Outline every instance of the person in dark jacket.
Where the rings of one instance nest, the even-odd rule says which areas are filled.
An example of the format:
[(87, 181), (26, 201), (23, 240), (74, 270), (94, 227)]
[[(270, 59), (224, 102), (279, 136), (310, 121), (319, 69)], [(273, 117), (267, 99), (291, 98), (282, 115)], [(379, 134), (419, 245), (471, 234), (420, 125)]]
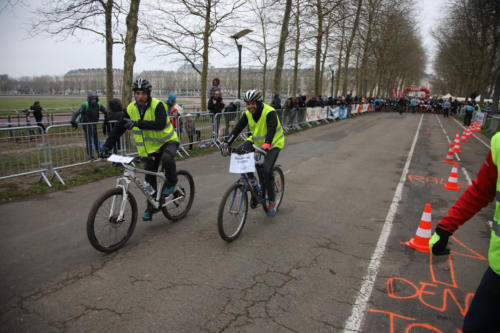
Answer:
[(208, 104), (208, 109), (211, 114), (212, 114), (213, 132), (216, 138), (218, 135), (218, 131), (220, 123), (220, 116), (215, 116), (218, 114), (222, 112), (224, 108), (225, 105), (220, 94), (220, 92), (221, 91), (217, 90), (214, 92), (214, 96), (209, 99)]
[(97, 125), (99, 121), (99, 112), (102, 112), (106, 117), (108, 112), (104, 106), (99, 101), (98, 94), (95, 92), (89, 92), (88, 95), (87, 102), (83, 104), (79, 109), (74, 112), (71, 119), (71, 123), (74, 128), (78, 127), (77, 117), (80, 123), (83, 123), (82, 127), (85, 135), (86, 149), (90, 161), (94, 159), (92, 153), (94, 147), (97, 153), (97, 158), (99, 155), (99, 143)]
[(39, 101), (35, 101), (33, 105), (30, 108), (31, 112), (32, 111), (38, 126), (42, 128), (42, 132), (45, 132), (45, 127), (42, 122), (43, 115), (42, 110), (42, 108)]
[[(166, 104), (162, 101), (151, 96), (152, 86), (147, 79), (139, 78), (133, 82), (132, 88), (135, 100), (129, 104), (121, 119), (114, 128), (104, 144), (100, 154), (100, 158), (107, 158), (111, 153), (112, 148), (126, 130), (132, 131), (139, 156), (144, 157), (144, 169), (153, 172), (157, 173), (162, 163), (166, 179), (162, 193), (166, 198), (174, 193), (175, 187), (177, 183), (177, 176), (175, 156), (179, 146), (179, 142), (177, 134), (169, 120)], [(153, 215), (156, 211), (148, 200), (146, 209), (142, 216), (143, 221), (151, 221)], [(145, 179), (152, 188), (154, 192), (157, 188), (157, 177), (153, 174), (146, 174)]]
[(236, 99), (227, 106), (224, 110), (225, 125), (225, 129), (224, 136), (228, 136), (228, 135), (230, 131), (230, 127), (232, 126), (231, 122), (235, 120), (237, 115), (236, 112), (240, 111), (241, 101), (238, 99)]
[(306, 106), (307, 107), (313, 107), (317, 106), (317, 103), (316, 98), (317, 97), (313, 96), (307, 101)]
[[(262, 92), (255, 90), (250, 90), (245, 93), (244, 98), (247, 108), (245, 115), (241, 117), (227, 140), (221, 146), (221, 153), (226, 157), (229, 153), (230, 145), (236, 140), (241, 132), (248, 126), (251, 132), (249, 138), (239, 145), (236, 150), (240, 152), (249, 151), (253, 151), (254, 144), (268, 150), (262, 166), (262, 176), (261, 180), (264, 194), (267, 193), (269, 204), (268, 203), (267, 215), (272, 216), (276, 213), (276, 208), (275, 195), (273, 185), (273, 169), (280, 152), (284, 147), (285, 140), (284, 133), (278, 118), (277, 112), (270, 106), (262, 102)], [(250, 182), (254, 187), (255, 181), (254, 173), (249, 173)]]
[(212, 83), (212, 87), (210, 88), (209, 97), (212, 98), (215, 96), (215, 91), (219, 91), (219, 94), (222, 99), (222, 93), (220, 87), (220, 81), (218, 78), (214, 78)]
[(271, 103), (271, 106), (276, 110), (280, 110), (281, 108), (281, 99), (280, 99), (278, 94), (275, 94)]
[[(110, 135), (113, 129), (122, 118), (125, 110), (122, 105), (120, 99), (113, 98), (108, 101), (109, 111), (105, 120), (103, 127), (103, 133), (106, 135)], [(121, 143), (118, 139), (113, 147), (113, 153), (117, 153), (121, 148)]]

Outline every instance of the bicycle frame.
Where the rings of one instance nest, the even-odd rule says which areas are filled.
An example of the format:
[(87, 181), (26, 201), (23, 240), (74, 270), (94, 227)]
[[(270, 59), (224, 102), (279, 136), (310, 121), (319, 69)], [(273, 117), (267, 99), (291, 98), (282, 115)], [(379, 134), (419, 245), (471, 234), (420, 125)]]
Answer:
[[(120, 207), (120, 212), (117, 219), (119, 220), (123, 218), (126, 202), (128, 198), (128, 189), (131, 182), (134, 182), (136, 185), (146, 197), (148, 201), (155, 209), (159, 209), (179, 200), (180, 200), (184, 197), (185, 193), (181, 193), (180, 197), (167, 201), (161, 205), (160, 201), (161, 195), (161, 189), (163, 188), (163, 184), (166, 182), (166, 178), (163, 172), (154, 172), (142, 169), (123, 163), (121, 163), (125, 170), (122, 177), (117, 178), (116, 183), (116, 187), (120, 187), (122, 190), (122, 201)], [(141, 179), (135, 173), (141, 173), (156, 176), (160, 180), (157, 182), (156, 197), (153, 197), (146, 189)], [(116, 198), (114, 196), (113, 198), (110, 211), (110, 218), (114, 211)]]
[[(261, 194), (257, 193), (252, 186), (250, 186), (249, 178), (246, 173), (242, 173), (236, 183), (242, 185), (244, 189), (244, 194), (248, 190), (250, 190), (252, 198), (256, 199), (258, 203), (264, 203), (266, 198), (263, 198)], [(255, 165), (260, 187), (262, 190), (262, 185), (260, 182), (262, 175), (261, 169), (262, 167), (262, 162), (258, 162), (263, 158), (261, 157), (266, 155), (266, 152), (259, 147), (254, 145), (254, 149), (256, 150), (255, 157), (255, 161), (256, 161)]]

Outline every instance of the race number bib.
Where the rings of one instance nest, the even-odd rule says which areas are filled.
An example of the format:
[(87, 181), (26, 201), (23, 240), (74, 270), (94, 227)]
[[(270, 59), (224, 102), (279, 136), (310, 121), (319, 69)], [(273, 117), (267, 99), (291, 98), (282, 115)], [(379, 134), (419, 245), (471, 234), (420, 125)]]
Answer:
[(119, 163), (123, 163), (127, 164), (131, 162), (134, 158), (135, 157), (124, 156), (112, 154), (110, 157), (108, 157), (107, 161), (112, 162)]
[(239, 174), (244, 173), (255, 172), (255, 169), (254, 154), (252, 151), (251, 153), (239, 155), (237, 154), (231, 154), (231, 158), (229, 172)]

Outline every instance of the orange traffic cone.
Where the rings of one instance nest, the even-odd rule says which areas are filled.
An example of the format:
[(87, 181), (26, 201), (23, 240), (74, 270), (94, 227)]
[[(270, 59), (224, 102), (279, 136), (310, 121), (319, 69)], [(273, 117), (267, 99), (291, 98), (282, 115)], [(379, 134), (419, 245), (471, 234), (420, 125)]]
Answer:
[(421, 252), (429, 252), (429, 241), (431, 237), (432, 233), (431, 208), (431, 204), (426, 204), (425, 208), (420, 221), (418, 229), (417, 229), (415, 237), (404, 243), (404, 244), (409, 246)]
[(450, 144), (450, 147), (448, 151), (447, 156), (442, 162), (447, 163), (452, 163), (454, 162), (453, 157), (453, 150), (454, 144), (452, 144), (454, 143)]
[(466, 132), (467, 132), (464, 128), (464, 130), (460, 139), (461, 142), (466, 142), (467, 137)]
[(471, 138), (472, 134), (472, 129), (471, 131), (470, 125), (467, 129), (467, 133), (466, 136), (467, 134), (467, 139)]
[(458, 166), (457, 162), (455, 162), (449, 176), (448, 182), (445, 184), (443, 188), (448, 190), (459, 191), (460, 189), (458, 185)]
[(476, 121), (475, 122), (475, 132), (481, 132), (481, 126), (480, 122)]
[(461, 153), (460, 146), (460, 136), (459, 132), (457, 132), (454, 142), (454, 148), (453, 152), (456, 153)]

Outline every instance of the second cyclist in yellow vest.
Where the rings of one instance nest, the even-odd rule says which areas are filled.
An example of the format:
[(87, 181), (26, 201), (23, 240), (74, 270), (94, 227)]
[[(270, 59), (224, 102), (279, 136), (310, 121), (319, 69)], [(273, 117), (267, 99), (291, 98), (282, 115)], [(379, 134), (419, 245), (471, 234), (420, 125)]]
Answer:
[[(114, 127), (110, 135), (103, 146), (103, 151), (100, 157), (106, 157), (110, 155), (111, 150), (115, 143), (127, 129), (133, 131), (137, 149), (140, 156), (145, 157), (145, 170), (157, 172), (161, 161), (165, 169), (166, 177), (166, 186), (162, 192), (167, 196), (173, 193), (177, 181), (175, 157), (179, 144), (177, 135), (169, 119), (165, 103), (155, 98), (151, 98), (151, 92), (152, 86), (147, 80), (140, 78), (134, 82), (132, 87), (134, 94), (135, 101), (129, 104), (117, 126)], [(154, 211), (148, 201), (148, 206), (142, 217), (144, 221), (150, 221)], [(145, 180), (151, 185), (153, 189), (156, 189), (156, 176), (152, 175), (146, 175)]]
[[(269, 201), (267, 214), (271, 216), (275, 215), (275, 194), (273, 189), (272, 176), (273, 169), (280, 151), (284, 148), (284, 133), (279, 120), (277, 113), (274, 108), (262, 102), (262, 95), (260, 91), (250, 90), (245, 93), (243, 100), (246, 102), (247, 109), (234, 128), (227, 141), (223, 144), (222, 151), (227, 151), (229, 147), (242, 131), (248, 126), (251, 133), (248, 139), (238, 146), (237, 151), (244, 152), (248, 152), (253, 151), (252, 145), (254, 144), (268, 150), (268, 152), (263, 163), (263, 177), (262, 182)], [(249, 178), (254, 178), (254, 174), (249, 174)]]

